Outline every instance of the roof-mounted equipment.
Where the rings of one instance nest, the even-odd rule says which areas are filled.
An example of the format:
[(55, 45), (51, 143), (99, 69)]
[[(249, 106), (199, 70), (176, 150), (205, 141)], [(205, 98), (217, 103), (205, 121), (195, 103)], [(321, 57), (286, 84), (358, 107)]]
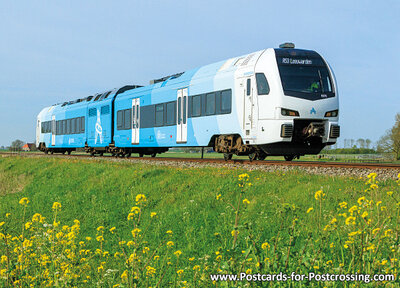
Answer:
[(295, 48), (295, 44), (290, 42), (286, 42), (281, 44), (280, 43), (279, 48), (286, 49), (293, 49)]
[(163, 81), (175, 79), (179, 77), (183, 74), (185, 73), (183, 72), (180, 73), (177, 73), (172, 75), (166, 76), (158, 79), (150, 80), (150, 85), (155, 84), (161, 82), (165, 82)]

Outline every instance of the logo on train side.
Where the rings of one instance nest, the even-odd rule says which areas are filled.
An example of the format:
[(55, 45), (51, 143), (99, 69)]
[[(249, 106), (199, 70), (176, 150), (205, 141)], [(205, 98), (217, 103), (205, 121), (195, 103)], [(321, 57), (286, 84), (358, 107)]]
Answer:
[(310, 116), (312, 114), (316, 114), (316, 111), (314, 107), (312, 107), (312, 109), (310, 111)]
[(101, 124), (100, 111), (101, 110), (97, 109), (97, 121), (95, 125), (95, 132), (96, 130), (95, 137), (95, 144), (97, 144), (99, 138), (99, 142), (102, 143), (103, 143), (102, 127)]

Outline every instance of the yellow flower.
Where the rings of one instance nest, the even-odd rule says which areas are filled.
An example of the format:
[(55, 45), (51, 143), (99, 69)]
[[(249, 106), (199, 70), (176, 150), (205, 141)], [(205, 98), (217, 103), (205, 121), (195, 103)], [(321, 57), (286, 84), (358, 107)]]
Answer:
[(170, 241), (168, 241), (167, 244), (168, 247), (170, 247), (174, 246), (174, 242)]
[(140, 235), (139, 234), (141, 231), (141, 229), (137, 228), (136, 228), (132, 230), (131, 233), (134, 239), (135, 238)]
[(349, 233), (348, 236), (351, 237), (361, 234), (361, 231), (356, 231)]
[(126, 270), (121, 274), (121, 278), (123, 282), (126, 282), (128, 278), (128, 271)]
[(354, 212), (358, 210), (358, 206), (355, 205), (353, 206), (349, 209), (349, 211), (352, 215), (353, 213)]
[(375, 173), (370, 173), (367, 177), (369, 178), (376, 179), (374, 178), (378, 175)]
[(252, 268), (251, 270), (250, 268), (246, 270), (246, 274), (251, 274), (252, 272)]
[(27, 221), (29, 222), (25, 223), (25, 229), (27, 230), (31, 227), (32, 223), (32, 222)]
[(146, 202), (147, 201), (146, 196), (142, 194), (139, 194), (137, 195), (135, 201), (136, 199), (137, 204), (139, 204), (143, 202)]
[(174, 252), (174, 255), (178, 257), (183, 253), (179, 250), (178, 250)]
[(130, 212), (135, 214), (139, 214), (140, 212), (140, 208), (136, 206), (132, 207)]
[(222, 255), (218, 255), (216, 258), (217, 262), (218, 261), (222, 259)]
[(113, 227), (108, 230), (113, 234), (116, 229), (116, 227)]
[(180, 277), (181, 273), (182, 275), (184, 271), (181, 269), (177, 271), (177, 273)]
[(239, 235), (239, 231), (237, 230), (232, 230), (231, 233), (232, 237), (236, 236), (235, 235), (235, 234), (238, 235)]
[(150, 266), (147, 266), (146, 268), (147, 272), (146, 270), (146, 275), (149, 275), (150, 276), (155, 274), (156, 273), (156, 269)]
[(382, 204), (382, 201), (378, 201), (376, 204), (376, 206), (380, 206), (378, 205)]
[(152, 219), (154, 217), (158, 214), (156, 212), (151, 212), (150, 216), (151, 216)]
[(44, 218), (43, 218), (41, 214), (37, 213), (35, 213), (32, 217), (32, 222), (38, 222), (43, 223)]
[(362, 212), (364, 213), (360, 216), (363, 218), (366, 218), (368, 216), (368, 212), (364, 211), (366, 212)]
[(142, 254), (145, 254), (151, 250), (147, 247), (144, 247), (142, 252), (144, 253)]
[(242, 174), (241, 173), (238, 177), (238, 180), (241, 181), (248, 181), (249, 179), (249, 175), (246, 173)]
[(267, 249), (271, 248), (270, 247), (269, 243), (265, 242), (261, 245), (261, 247), (263, 250)]
[(250, 201), (246, 198), (244, 199), (243, 200), (243, 204), (250, 204)]
[(316, 270), (320, 269), (319, 268), (319, 266), (314, 266), (313, 268)]
[(315, 194), (315, 196), (314, 196), (316, 200), (323, 200), (326, 195), (322, 190), (318, 190)]
[(104, 229), (104, 226), (99, 226), (97, 229), (98, 232), (100, 232), (104, 231), (105, 227)]
[(93, 238), (90, 237), (86, 237), (86, 240), (89, 241)]
[(352, 216), (350, 216), (345, 220), (345, 224), (348, 225), (355, 225), (355, 222), (356, 218)]
[(200, 270), (200, 266), (199, 265), (195, 265), (193, 268), (194, 271), (197, 271), (195, 270), (199, 271)]
[(315, 208), (312, 207), (308, 208), (307, 213), (306, 211), (307, 214), (314, 210), (314, 209)]
[(373, 234), (379, 233), (378, 232), (382, 229), (379, 228), (377, 228), (373, 230), (372, 233)]
[(158, 260), (159, 258), (159, 256), (157, 255), (156, 256), (155, 255), (153, 259), (155, 260)]
[(168, 230), (167, 229), (166, 234), (171, 235), (174, 233), (170, 230)]
[(193, 257), (189, 258), (189, 261), (194, 261), (194, 259), (196, 258)]
[(388, 191), (387, 194), (389, 196), (391, 196), (393, 193), (393, 191)]
[(29, 201), (27, 197), (24, 197), (20, 199), (19, 204), (25, 206), (27, 206), (30, 201)]
[(101, 235), (99, 236), (97, 236), (96, 239), (98, 242), (103, 242), (104, 241), (104, 237)]
[(366, 200), (365, 196), (361, 197), (357, 200), (357, 201), (360, 206), (361, 206), (364, 201)]
[(371, 245), (367, 247), (367, 251), (372, 250), (374, 252), (376, 248), (377, 247), (373, 244), (371, 244)]
[(340, 208), (345, 208), (346, 210), (347, 206), (347, 202), (343, 202), (345, 201), (339, 203)]
[(54, 202), (52, 206), (52, 209), (56, 211), (60, 210), (62, 206), (61, 203), (57, 202)]
[(216, 195), (216, 200), (219, 200), (220, 199), (222, 195), (221, 194), (217, 194), (219, 195)]

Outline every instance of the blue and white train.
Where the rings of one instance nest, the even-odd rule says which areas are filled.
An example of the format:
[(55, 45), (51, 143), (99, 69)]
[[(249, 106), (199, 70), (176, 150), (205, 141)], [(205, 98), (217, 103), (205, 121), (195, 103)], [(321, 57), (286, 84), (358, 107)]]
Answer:
[(288, 161), (306, 154), (318, 154), (324, 146), (334, 144), (339, 136), (340, 130), (338, 123), (339, 104), (337, 86), (332, 69), (318, 53), (310, 50), (295, 49), (293, 43), (286, 43), (277, 48), (271, 48), (226, 60), (152, 81), (148, 86), (131, 85), (97, 94), (81, 99), (44, 108), (37, 117), (36, 144), (38, 148), (46, 153), (70, 153), (78, 148), (82, 148), (93, 155), (107, 153), (122, 156), (129, 156), (133, 153), (156, 156), (172, 147), (212, 147), (217, 152), (224, 153), (225, 159), (231, 159), (233, 154), (240, 155), (249, 155), (249, 159), (264, 159), (269, 155), (282, 155)]

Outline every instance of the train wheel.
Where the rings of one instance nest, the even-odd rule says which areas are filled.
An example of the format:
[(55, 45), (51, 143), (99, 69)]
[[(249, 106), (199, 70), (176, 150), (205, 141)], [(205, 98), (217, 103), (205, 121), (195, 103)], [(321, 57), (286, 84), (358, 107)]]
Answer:
[(257, 156), (257, 160), (266, 160), (264, 159), (268, 156), (267, 155), (263, 153), (264, 154), (258, 154)]
[(64, 151), (60, 152), (64, 155), (65, 155), (66, 151)]
[(227, 161), (232, 159), (233, 154), (231, 153), (224, 153), (224, 160)]
[(291, 161), (296, 157), (293, 155), (285, 155), (284, 158), (286, 161)]
[(153, 158), (155, 158), (157, 153), (152, 153), (151, 156)]
[(145, 155), (143, 153), (139, 153), (139, 157), (143, 157)]
[(48, 154), (49, 151), (46, 149), (44, 151), (45, 154)]
[(70, 154), (71, 156), (71, 151), (70, 150), (67, 152), (69, 156)]
[(257, 158), (257, 154), (254, 152), (255, 153), (251, 153), (247, 156), (249, 156), (249, 160), (252, 161), (256, 159)]
[(93, 158), (95, 156), (95, 152), (91, 152), (90, 154)]
[(52, 149), (50, 153), (53, 155), (54, 153), (54, 151)]

